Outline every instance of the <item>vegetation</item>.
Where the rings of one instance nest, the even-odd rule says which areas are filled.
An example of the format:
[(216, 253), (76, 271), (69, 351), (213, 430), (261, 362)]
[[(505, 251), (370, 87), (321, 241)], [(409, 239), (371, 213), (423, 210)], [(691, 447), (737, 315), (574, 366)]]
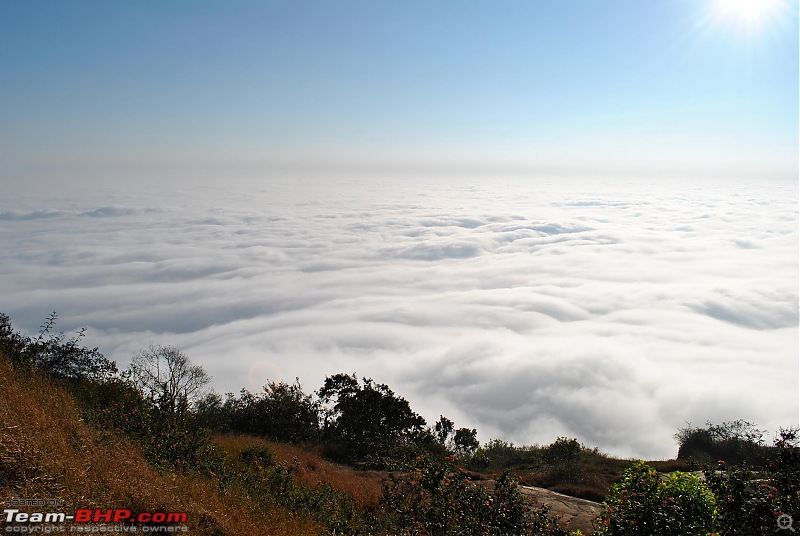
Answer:
[[(677, 433), (678, 460), (647, 464), (612, 458), (571, 438), (559, 437), (549, 445), (517, 446), (497, 439), (480, 446), (475, 429), (459, 428), (444, 415), (431, 426), (388, 386), (353, 374), (330, 375), (316, 392), (307, 394), (299, 383), (269, 382), (261, 392), (219, 395), (205, 390), (211, 378), (176, 347), (152, 345), (135, 356), (129, 369), (121, 371), (96, 349), (81, 347), (85, 329), (70, 337), (55, 332), (56, 313), (51, 314), (34, 338), (15, 331), (6, 315), (0, 314), (0, 496), (36, 498), (57, 497), (81, 508), (128, 508), (140, 511), (187, 511), (190, 529), (197, 534), (397, 534), (418, 535), (483, 534), (567, 535), (547, 507), (534, 505), (521, 492), (519, 484), (533, 485), (604, 502), (594, 533), (606, 535), (773, 534), (777, 518), (785, 513), (800, 518), (800, 452), (797, 429), (781, 430), (772, 447), (764, 446), (763, 433), (744, 420), (697, 428), (688, 426)], [(672, 471), (704, 467), (703, 475)], [(727, 471), (719, 471), (719, 459), (727, 460)]]
[(278, 534), (317, 535), (324, 532), (324, 526), (309, 516), (282, 507), (268, 497), (256, 503), (238, 490), (221, 491), (217, 480), (204, 477), (196, 471), (166, 471), (150, 463), (137, 442), (109, 429), (87, 422), (84, 411), (63, 383), (35, 370), (21, 371), (4, 352), (0, 356), (0, 497), (3, 501), (16, 498), (64, 501), (65, 507), (52, 507), (52, 511), (69, 511), (75, 508), (125, 508), (141, 512), (171, 511), (187, 513), (189, 533), (207, 535)]
[(382, 502), (387, 508), (393, 524), (403, 534), (490, 535), (522, 534), (531, 535), (567, 535), (566, 531), (559, 528), (556, 519), (549, 516), (549, 511), (546, 507), (534, 510), (517, 491), (518, 481), (509, 470), (496, 479), (493, 490), (471, 482), (468, 474), (454, 466), (455, 457), (439, 458), (420, 456), (411, 472), (398, 476), (391, 476), (384, 486)]
[(87, 379), (102, 381), (116, 374), (117, 370), (116, 365), (104, 357), (97, 348), (89, 349), (79, 345), (85, 334), (85, 328), (76, 333), (73, 337), (67, 338), (64, 333), (57, 333), (53, 331), (57, 318), (57, 313), (53, 312), (47, 318), (40, 328), (38, 336), (34, 338), (23, 335), (14, 330), (7, 315), (0, 313), (0, 350), (12, 360), (17, 367), (28, 369), (33, 368), (44, 371), (52, 377), (72, 380)]
[[(321, 401), (325, 405), (323, 431), (326, 440), (333, 448), (329, 452), (337, 458), (348, 461), (369, 460), (374, 466), (391, 465), (398, 459), (402, 460), (407, 452), (415, 452), (417, 448), (434, 440), (423, 417), (412, 411), (408, 402), (397, 395), (385, 384), (377, 384), (371, 379), (364, 378), (360, 383), (355, 375), (337, 374), (326, 378), (323, 386), (317, 393)], [(375, 459), (376, 454), (380, 455), (381, 459)]]
[(626, 471), (621, 481), (613, 486), (603, 504), (604, 510), (599, 519), (601, 529), (596, 533), (605, 536), (635, 536), (643, 534), (654, 536), (705, 536), (717, 530), (717, 514), (715, 497), (696, 475), (676, 471), (662, 480), (656, 470), (639, 461)]
[(254, 394), (242, 388), (239, 398), (228, 392), (224, 401), (217, 393), (210, 393), (196, 403), (196, 413), (200, 421), (216, 432), (225, 433), (250, 434), (276, 441), (300, 443), (311, 443), (318, 442), (320, 434), (320, 415), (319, 402), (313, 400), (311, 396), (303, 392), (301, 385), (297, 381), (293, 384), (282, 382), (271, 382), (264, 386), (262, 393)]
[(705, 428), (694, 427), (689, 425), (675, 433), (675, 438), (679, 445), (678, 459), (683, 459), (695, 464), (707, 464), (719, 460), (723, 460), (728, 464), (739, 465), (762, 466), (770, 449), (764, 446), (763, 437), (765, 432), (757, 429), (754, 424), (741, 420), (736, 420), (718, 425), (708, 422)]
[(764, 462), (766, 469), (756, 472), (752, 468), (740, 466), (723, 471), (706, 468), (705, 477), (709, 487), (717, 498), (721, 523), (726, 528), (725, 535), (745, 535), (774, 534), (777, 526), (777, 518), (784, 514), (789, 514), (796, 520), (800, 519), (800, 449), (798, 445), (798, 429), (780, 430), (774, 444), (774, 451)]

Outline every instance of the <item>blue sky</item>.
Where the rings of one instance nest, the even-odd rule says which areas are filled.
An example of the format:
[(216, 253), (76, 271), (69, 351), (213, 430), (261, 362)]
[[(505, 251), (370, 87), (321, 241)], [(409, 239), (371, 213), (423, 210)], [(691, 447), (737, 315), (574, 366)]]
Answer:
[(0, 8), (0, 127), (1, 155), (19, 179), (75, 164), (85, 166), (137, 162), (257, 161), (369, 161), (388, 166), (419, 162), (444, 166), (510, 166), (552, 172), (722, 174), (796, 176), (798, 147), (798, 3), (784, 0), (755, 28), (720, 8), (721, 0), (539, 1), (521, 2), (239, 2), (4, 2)]

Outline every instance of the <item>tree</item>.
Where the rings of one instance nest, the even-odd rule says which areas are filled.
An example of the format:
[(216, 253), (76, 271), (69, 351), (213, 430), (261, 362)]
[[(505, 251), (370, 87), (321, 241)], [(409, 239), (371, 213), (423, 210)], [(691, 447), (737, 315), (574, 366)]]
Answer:
[(480, 445), (477, 439), (477, 429), (462, 428), (455, 429), (454, 422), (445, 416), (440, 416), (439, 420), (435, 423), (433, 431), (433, 436), (437, 442), (448, 452), (464, 457), (470, 457), (477, 450)]
[(4, 313), (0, 313), (0, 353), (4, 354), (9, 358), (16, 361), (17, 356), (21, 354), (26, 345), (26, 339), (14, 329), (11, 324), (10, 317)]
[(387, 385), (375, 383), (372, 379), (364, 378), (359, 382), (355, 375), (337, 374), (326, 378), (323, 387), (318, 391), (318, 395), (323, 404), (328, 404), (325, 415), (324, 432), (329, 439), (342, 445), (352, 458), (388, 450), (406, 443), (418, 443), (431, 440), (430, 433), (426, 428), (424, 418), (412, 411), (408, 402), (404, 398), (397, 396)]
[(455, 451), (458, 454), (462, 456), (470, 456), (477, 450), (480, 445), (479, 441), (477, 439), (477, 429), (460, 428), (455, 431), (453, 440)]
[[(197, 399), (194, 404), (194, 412), (199, 422), (209, 429), (215, 432), (226, 433), (231, 431), (232, 419), (232, 415), (228, 407), (220, 394), (212, 391)], [(233, 396), (232, 393), (228, 393), (229, 398)]]
[(270, 382), (264, 386), (264, 392), (256, 406), (256, 430), (266, 437), (279, 441), (302, 442), (316, 439), (319, 429), (319, 404), (303, 391), (297, 377), (294, 384), (289, 384), (285, 382)]
[(173, 346), (151, 345), (134, 357), (128, 372), (130, 380), (150, 406), (149, 417), (154, 425), (153, 436), (147, 439), (145, 447), (155, 461), (181, 470), (196, 465), (199, 453), (208, 441), (208, 432), (194, 413), (190, 411), (211, 379), (202, 367), (191, 363), (187, 356)]
[(449, 438), (451, 437), (454, 432), (454, 424), (452, 420), (442, 415), (441, 414), (439, 420), (435, 423), (434, 430), (434, 436), (439, 443), (446, 446)]
[(265, 385), (262, 393), (254, 394), (243, 388), (238, 398), (231, 393), (227, 394), (224, 403), (219, 395), (209, 395), (199, 401), (197, 406), (198, 414), (204, 422), (208, 422), (217, 430), (256, 435), (280, 442), (299, 442), (303, 443), (316, 440), (319, 434), (319, 403), (303, 391), (298, 378), (293, 385), (283, 382), (270, 382)]
[(209, 376), (201, 366), (192, 364), (186, 355), (175, 347), (151, 344), (147, 349), (143, 350), (133, 358), (130, 368), (131, 377), (135, 384), (154, 405), (163, 413), (170, 416), (176, 416), (186, 412), (194, 401), (201, 395), (203, 390), (210, 380)]
[(581, 459), (583, 454), (584, 448), (576, 438), (558, 437), (553, 443), (546, 447), (544, 454), (544, 460), (550, 465), (551, 477), (557, 480), (575, 483), (581, 479), (582, 474)]

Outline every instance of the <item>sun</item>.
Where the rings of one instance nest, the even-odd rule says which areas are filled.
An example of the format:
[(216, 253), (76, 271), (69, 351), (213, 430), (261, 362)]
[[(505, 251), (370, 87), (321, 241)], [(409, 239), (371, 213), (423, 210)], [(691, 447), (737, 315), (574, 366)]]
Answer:
[(738, 19), (739, 23), (749, 27), (757, 27), (764, 23), (766, 19), (775, 14), (782, 6), (784, 0), (717, 0), (717, 7), (721, 14), (727, 17)]

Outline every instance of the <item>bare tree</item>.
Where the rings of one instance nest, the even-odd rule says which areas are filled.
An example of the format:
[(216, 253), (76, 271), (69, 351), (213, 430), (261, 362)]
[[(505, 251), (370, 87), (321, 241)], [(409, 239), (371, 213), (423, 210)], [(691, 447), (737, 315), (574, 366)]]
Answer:
[(204, 387), (210, 382), (210, 377), (201, 366), (192, 364), (186, 355), (175, 347), (152, 344), (133, 357), (130, 369), (132, 379), (136, 385), (160, 410), (169, 415), (176, 416), (184, 411), (203, 394)]

